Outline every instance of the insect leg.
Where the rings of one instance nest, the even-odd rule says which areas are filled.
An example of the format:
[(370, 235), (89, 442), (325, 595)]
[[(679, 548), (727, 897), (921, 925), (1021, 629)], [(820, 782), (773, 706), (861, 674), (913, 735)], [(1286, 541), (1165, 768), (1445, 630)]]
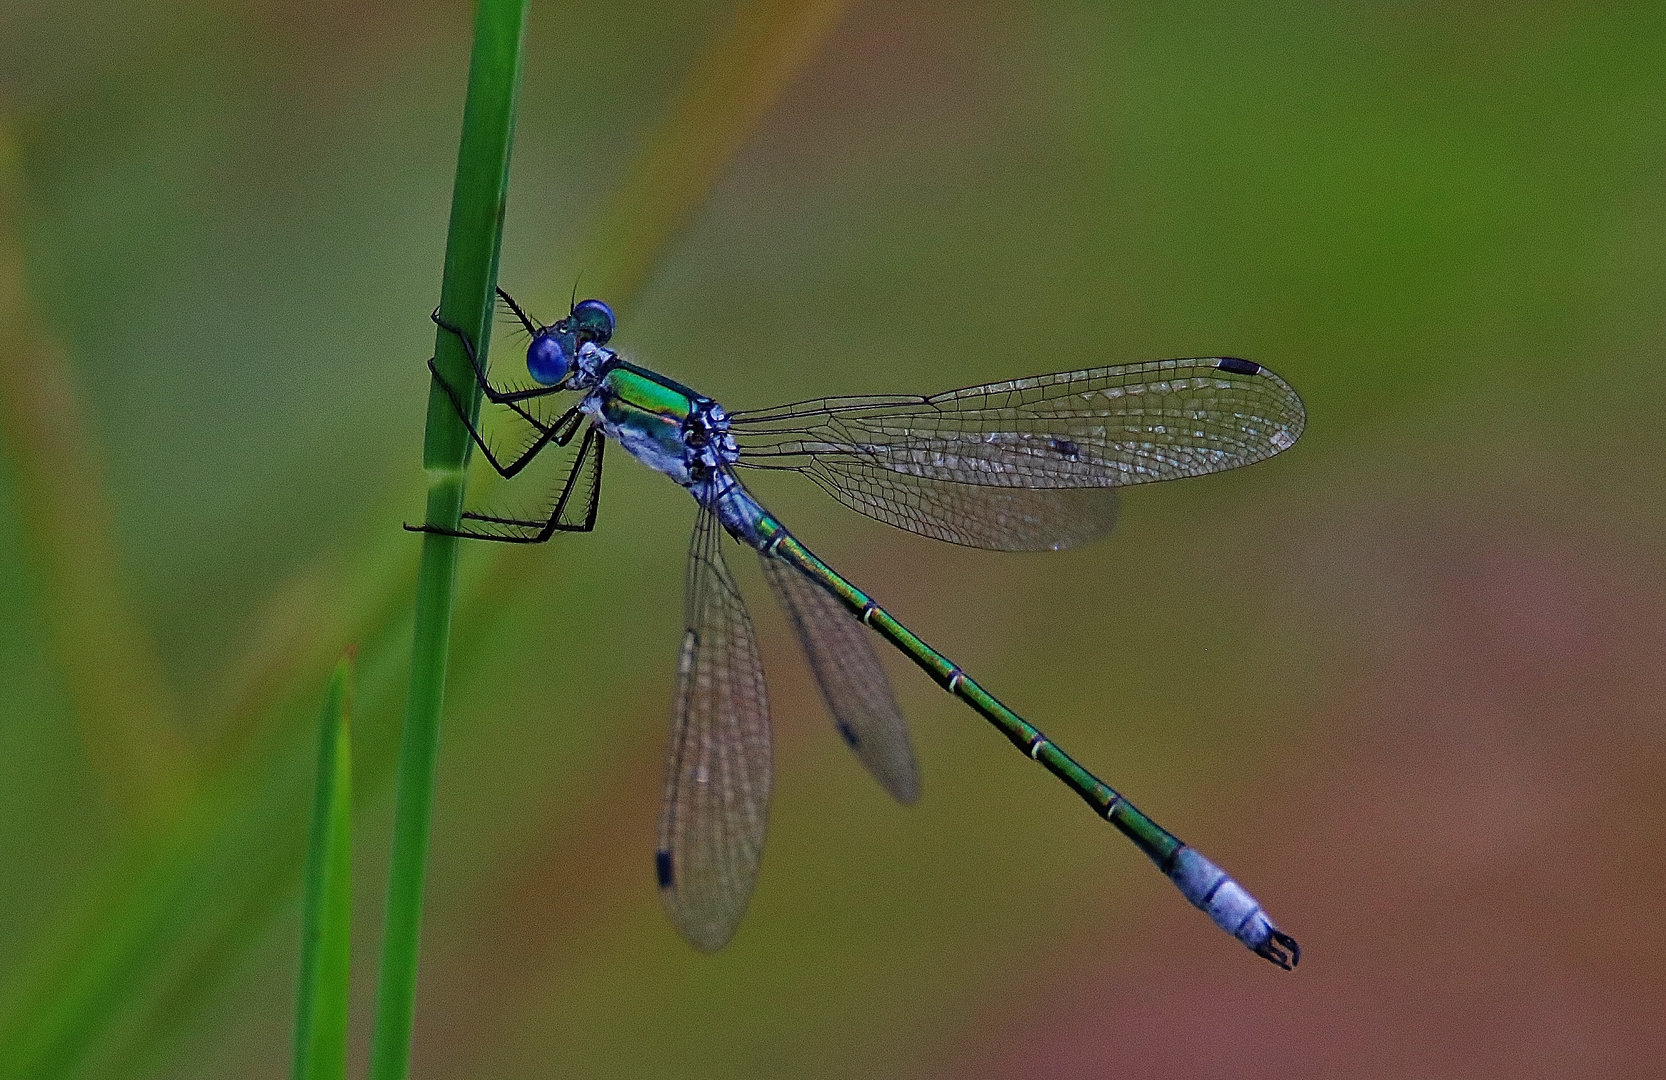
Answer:
[[(544, 543), (558, 532), (588, 532), (593, 530), (598, 515), (605, 437), (595, 427), (587, 429), (579, 451), (547, 519), (527, 519), (468, 512), (462, 515), (465, 520), (506, 527), (519, 532), (495, 532), (484, 529), (450, 529), (426, 524), (417, 526), (406, 523), (403, 527), (408, 531), (509, 543)], [(584, 515), (579, 521), (563, 520), (581, 480), (588, 485)]]
[(474, 441), (493, 468), (503, 477), (510, 478), (519, 473), (546, 445), (566, 446), (576, 432), (582, 420), (577, 406), (570, 408), (551, 424), (545, 425), (517, 407), (516, 411), (540, 433), (538, 438), (507, 464), (501, 462), (468, 415), (466, 408), (456, 392), (438, 372), (434, 360), (430, 358), (428, 365), (433, 376), (449, 398), (456, 414), (463, 423)]
[[(471, 340), (463, 330), (445, 321), (436, 308), (430, 317), (436, 325), (458, 337), (475, 373), (478, 386), (485, 397), (493, 403), (512, 407), (530, 422), (537, 424), (536, 420), (518, 407), (517, 402), (556, 393), (563, 389), (559, 386), (542, 386), (513, 390), (501, 390), (493, 386)], [(520, 315), (524, 323), (526, 316)]]

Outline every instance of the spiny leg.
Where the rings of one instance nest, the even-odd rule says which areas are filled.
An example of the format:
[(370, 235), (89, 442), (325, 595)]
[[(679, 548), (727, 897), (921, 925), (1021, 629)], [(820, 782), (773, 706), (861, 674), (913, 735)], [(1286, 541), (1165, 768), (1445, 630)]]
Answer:
[[(462, 515), (465, 519), (527, 530), (538, 530), (534, 535), (506, 534), (479, 530), (451, 529), (426, 524), (417, 526), (406, 523), (403, 527), (408, 531), (508, 543), (534, 544), (546, 542), (558, 532), (588, 532), (593, 530), (599, 507), (605, 437), (593, 427), (588, 429), (568, 476), (547, 519), (524, 519), (466, 512)], [(588, 475), (589, 489), (584, 518), (578, 522), (561, 521), (581, 477)]]
[(497, 473), (506, 478), (513, 478), (548, 445), (553, 444), (559, 447), (567, 446), (583, 421), (577, 406), (570, 408), (552, 423), (547, 425), (534, 418), (517, 406), (510, 406), (540, 433), (539, 437), (506, 465), (500, 461), (471, 418), (459, 396), (440, 374), (432, 357), (428, 363), (430, 371), (453, 405), (455, 412), (486, 459)]
[[(491, 384), (484, 366), (480, 363), (476, 349), (467, 334), (460, 328), (443, 320), (437, 307), (431, 315), (431, 319), (436, 325), (458, 337), (475, 373), (477, 384), (484, 396), (493, 403), (510, 407), (537, 427), (538, 421), (518, 406), (518, 402), (561, 392), (564, 388), (560, 386), (542, 386), (512, 390), (501, 390)], [(534, 335), (537, 330), (516, 305), (515, 312)]]
[(497, 296), (505, 302), (529, 334), (536, 335), (540, 328), (524, 311), (520, 306), (501, 286), (496, 286)]

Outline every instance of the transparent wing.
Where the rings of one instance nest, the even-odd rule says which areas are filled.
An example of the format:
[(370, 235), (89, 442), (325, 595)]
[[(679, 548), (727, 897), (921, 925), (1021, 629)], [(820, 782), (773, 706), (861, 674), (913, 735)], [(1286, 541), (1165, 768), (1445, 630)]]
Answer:
[(847, 507), (882, 522), (935, 539), (980, 548), (1017, 551), (1061, 550), (1102, 538), (1115, 528), (1121, 500), (1114, 487), (1036, 489), (982, 486), (944, 481), (898, 472), (860, 461), (817, 459), (798, 469)]
[(890, 683), (862, 624), (815, 582), (780, 559), (762, 555), (764, 574), (793, 622), (825, 702), (842, 737), (878, 782), (900, 803), (913, 804), (920, 794), (917, 769), (906, 723), (894, 699)]
[(733, 427), (745, 462), (791, 468), (809, 461), (886, 470), (898, 474), (971, 485), (1039, 489), (1114, 487), (1211, 473), (1257, 462), (1292, 446), (1306, 423), (1299, 395), (1277, 375), (1251, 362), (1230, 357), (1159, 361), (1090, 369), (987, 384), (926, 397), (826, 398), (768, 410), (734, 414)]
[(771, 775), (771, 749), (768, 706), (762, 670), (749, 617), (718, 545), (723, 534), (710, 512), (700, 510), (691, 544), (686, 584), (686, 627), (679, 660), (655, 868), (669, 918), (692, 944), (703, 951), (715, 951), (730, 939), (745, 911), (756, 880), (765, 830)]

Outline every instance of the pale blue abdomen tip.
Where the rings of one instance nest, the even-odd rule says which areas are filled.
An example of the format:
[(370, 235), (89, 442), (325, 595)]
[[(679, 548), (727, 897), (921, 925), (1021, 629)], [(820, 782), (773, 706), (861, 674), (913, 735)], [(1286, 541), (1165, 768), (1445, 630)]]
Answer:
[(1210, 916), (1220, 928), (1254, 948), (1267, 938), (1266, 928), (1270, 925), (1261, 913), (1259, 903), (1217, 866), (1191, 848), (1185, 848), (1178, 854), (1173, 879), (1187, 899)]
[(1287, 970), (1292, 969), (1299, 960), (1300, 951), (1294, 939), (1278, 930), (1252, 896), (1219, 867), (1190, 847), (1183, 847), (1176, 855), (1169, 876), (1189, 902), (1207, 914), (1215, 924), (1259, 955)]

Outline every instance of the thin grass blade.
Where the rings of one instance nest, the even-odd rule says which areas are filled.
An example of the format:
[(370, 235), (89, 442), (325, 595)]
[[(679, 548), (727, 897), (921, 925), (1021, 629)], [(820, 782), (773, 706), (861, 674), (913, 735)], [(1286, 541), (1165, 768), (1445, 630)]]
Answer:
[(351, 885), (351, 754), (350, 717), (353, 673), (351, 657), (343, 657), (332, 674), (320, 722), (316, 796), (304, 883), (302, 955), (293, 1071), (293, 1080), (341, 1080), (345, 1079), (350, 965)]
[[(388, 899), (369, 1075), (372, 1080), (404, 1080), (408, 1075), (414, 1017), (423, 888), (454, 598), (458, 544), (455, 537), (424, 533), (418, 575), (410, 682), (400, 754)], [(478, 6), (439, 307), (443, 322), (470, 335), (484, 364), (494, 304), (527, 14), (527, 0), (482, 0)], [(429, 482), (426, 523), (452, 531), (459, 526), (471, 440), (444, 387), (432, 384), (422, 460)], [(437, 330), (435, 360), (437, 374), (453, 387), (470, 387), (471, 415), (478, 410), (479, 391), (472, 377), (472, 364), (457, 334)]]

